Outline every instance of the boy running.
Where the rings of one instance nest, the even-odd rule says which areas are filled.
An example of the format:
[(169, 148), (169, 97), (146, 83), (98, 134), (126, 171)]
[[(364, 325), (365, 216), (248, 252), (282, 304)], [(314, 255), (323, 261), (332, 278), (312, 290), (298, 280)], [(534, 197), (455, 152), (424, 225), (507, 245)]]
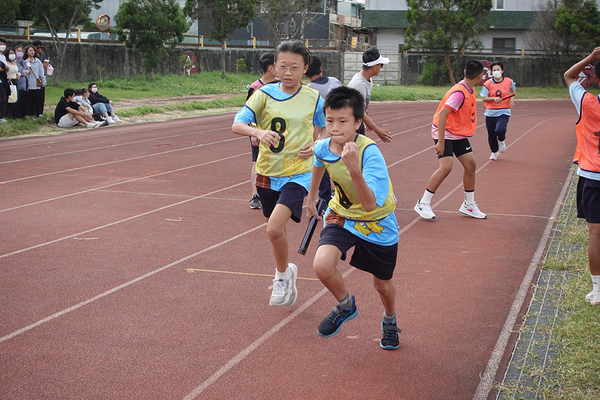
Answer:
[[(465, 78), (450, 89), (441, 101), (433, 118), (432, 135), (435, 145), (435, 150), (438, 157), (439, 167), (431, 176), (423, 196), (415, 205), (414, 209), (423, 219), (434, 219), (435, 215), (431, 208), (431, 201), (434, 194), (443, 181), (451, 173), (454, 155), (464, 167), (463, 182), (465, 199), (459, 210), (463, 214), (480, 219), (486, 218), (486, 214), (482, 213), (475, 202), (474, 197), (476, 163), (472, 151), (472, 147), (468, 139), (474, 134), (476, 127), (476, 96), (473, 87), (480, 82), (483, 74), (483, 64), (476, 60), (470, 60), (466, 63), (464, 72)], [(438, 140), (439, 136), (443, 136), (443, 140)]]
[(594, 70), (596, 82), (600, 83), (600, 47), (596, 47), (592, 53), (566, 71), (564, 75), (565, 81), (568, 85), (570, 95), (579, 115), (579, 119), (576, 124), (577, 147), (575, 153), (574, 162), (578, 164), (577, 209), (578, 218), (583, 218), (587, 221), (589, 233), (588, 260), (593, 288), (591, 292), (586, 295), (585, 299), (593, 305), (600, 305), (600, 96), (595, 96), (585, 90), (578, 81), (579, 75), (588, 64), (596, 62)]
[(355, 247), (350, 264), (373, 275), (374, 285), (380, 296), (384, 309), (382, 327), (383, 335), (379, 345), (384, 349), (397, 349), (399, 344), (395, 305), (396, 290), (392, 278), (395, 267), (399, 237), (397, 220), (394, 213), (396, 201), (384, 158), (374, 141), (356, 132), (361, 125), (364, 114), (364, 100), (359, 92), (352, 88), (338, 87), (329, 93), (324, 104), (328, 137), (316, 144), (312, 179), (307, 202), (307, 216), (318, 216), (316, 206), (319, 184), (326, 169), (335, 183), (335, 193), (324, 216), (325, 226), (321, 234), (313, 265), (316, 275), (337, 300), (337, 304), (317, 328), (320, 336), (329, 337), (335, 335), (345, 321), (356, 317), (357, 311), (354, 297), (349, 294), (342, 276), (337, 267), (339, 260), (345, 260), (347, 251)]
[[(235, 117), (232, 129), (234, 133), (257, 138), (260, 142), (260, 148), (256, 166), (256, 185), (262, 206), (263, 214), (267, 219), (267, 234), (271, 243), (276, 265), (276, 270), (270, 302), (272, 306), (291, 305), (295, 302), (297, 295), (296, 283), (297, 267), (292, 263), (288, 263), (289, 247), (286, 224), (290, 218), (295, 222), (300, 223), (304, 198), (307, 194), (311, 179), (313, 147), (314, 143), (325, 123), (323, 111), (323, 101), (316, 90), (302, 86), (301, 79), (310, 63), (311, 56), (309, 50), (299, 41), (287, 41), (279, 44), (276, 55), (276, 66), (280, 82), (263, 86), (255, 91)], [(251, 122), (258, 127), (249, 126)]]

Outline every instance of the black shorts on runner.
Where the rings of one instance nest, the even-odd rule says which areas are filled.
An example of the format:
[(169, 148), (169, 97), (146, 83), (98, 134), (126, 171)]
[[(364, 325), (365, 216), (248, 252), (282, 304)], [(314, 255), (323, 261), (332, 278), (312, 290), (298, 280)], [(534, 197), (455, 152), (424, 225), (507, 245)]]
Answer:
[(251, 138), (250, 138), (252, 154), (252, 162), (256, 162), (259, 152), (259, 146), (256, 146), (252, 145), (252, 143)]
[(585, 219), (589, 223), (600, 223), (600, 181), (590, 179), (579, 176), (579, 180), (577, 186), (576, 203), (577, 201), (577, 217)]
[(304, 197), (306, 197), (308, 193), (304, 187), (296, 183), (287, 183), (282, 188), (281, 192), (270, 189), (268, 189), (257, 186), (257, 192), (260, 197), (260, 201), (262, 206), (263, 215), (268, 218), (270, 217), (274, 209), (277, 204), (282, 204), (288, 207), (292, 212), (291, 219), (295, 222), (299, 223), (302, 217)]
[[(472, 147), (468, 139), (464, 137), (464, 139), (455, 140), (451, 140), (445, 139), (445, 149), (443, 154), (438, 156), (438, 158), (456, 156), (457, 158), (465, 154), (472, 152)], [(434, 138), (434, 143), (437, 144), (438, 140)]]
[(322, 231), (320, 235), (319, 246), (326, 245), (332, 245), (338, 248), (342, 253), (341, 259), (345, 261), (347, 251), (354, 246), (354, 251), (351, 258), (350, 264), (356, 268), (372, 274), (377, 278), (381, 280), (388, 280), (392, 279), (396, 263), (398, 244), (396, 243), (391, 246), (384, 246), (375, 244), (362, 239), (356, 236), (337, 224), (331, 223), (326, 226)]

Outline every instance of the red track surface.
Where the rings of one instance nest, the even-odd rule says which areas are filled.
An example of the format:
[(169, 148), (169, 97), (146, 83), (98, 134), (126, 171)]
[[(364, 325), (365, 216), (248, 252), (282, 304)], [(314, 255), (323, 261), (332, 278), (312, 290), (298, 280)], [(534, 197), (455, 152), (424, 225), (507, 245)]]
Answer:
[(332, 338), (320, 338), (315, 328), (336, 302), (315, 277), (312, 267), (317, 235), (305, 257), (295, 253), (308, 222), (288, 223), (292, 261), (299, 265), (298, 300), (292, 307), (268, 307), (274, 265), (261, 211), (249, 209), (249, 140), (231, 134), (232, 113), (165, 122), (74, 131), (58, 136), (0, 140), (0, 398), (5, 399), (239, 399), (258, 398), (347, 399), (467, 399), (487, 396), (492, 380), (501, 378), (514, 339), (502, 342), (521, 306), (519, 287), (528, 287), (531, 262), (544, 244), (553, 213), (567, 179), (575, 144), (574, 125), (576, 113), (570, 101), (518, 102), (509, 124), (508, 149), (496, 162), (490, 162), (481, 104), (477, 131), (472, 141), (478, 166), (476, 200), (489, 219), (476, 221), (457, 212), (462, 200), (462, 167), (455, 160), (455, 169), (434, 196), (435, 222), (422, 221), (412, 209), (437, 165), (430, 136), (430, 124), (437, 102), (372, 104), (371, 117), (395, 134), (392, 144), (379, 144), (387, 161), (398, 201), (396, 214), (402, 229), (395, 278), (401, 341), (398, 351), (383, 351), (378, 345), (382, 307), (369, 275), (341, 263), (351, 293), (356, 296), (359, 315)]

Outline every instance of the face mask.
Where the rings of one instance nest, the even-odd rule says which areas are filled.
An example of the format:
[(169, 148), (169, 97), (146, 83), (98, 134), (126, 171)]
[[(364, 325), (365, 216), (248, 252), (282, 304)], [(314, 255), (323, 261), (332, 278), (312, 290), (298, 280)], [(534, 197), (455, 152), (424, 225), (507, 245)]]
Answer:
[(500, 71), (493, 71), (492, 74), (494, 78), (499, 79), (502, 77), (502, 72)]
[(74, 100), (77, 101), (82, 101), (82, 96), (75, 96)]
[(10, 60), (15, 60), (16, 56), (15, 54), (10, 54), (9, 57)]
[(6, 46), (4, 45), (0, 45), (0, 51), (2, 51), (3, 52), (6, 48)]
[(97, 93), (98, 89), (96, 88), (91, 88), (90, 90), (92, 91), (90, 92)]
[(23, 52), (17, 52), (16, 55), (17, 58), (21, 59), (23, 56)]

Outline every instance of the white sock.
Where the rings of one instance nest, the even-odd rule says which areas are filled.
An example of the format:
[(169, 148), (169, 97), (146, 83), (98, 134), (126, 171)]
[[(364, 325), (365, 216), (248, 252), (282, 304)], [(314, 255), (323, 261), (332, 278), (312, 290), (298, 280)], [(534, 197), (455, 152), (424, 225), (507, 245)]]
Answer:
[(600, 275), (592, 275), (591, 278), (593, 286), (593, 291), (596, 292), (600, 292)]
[(470, 192), (465, 191), (464, 193), (465, 199), (465, 204), (470, 205), (474, 203), (474, 191), (468, 191)]
[(420, 199), (420, 203), (424, 203), (431, 204), (432, 197), (435, 194), (426, 189), (421, 200)]
[(289, 268), (284, 272), (283, 273), (276, 270), (275, 279), (283, 279), (285, 280), (290, 278), (290, 273)]

